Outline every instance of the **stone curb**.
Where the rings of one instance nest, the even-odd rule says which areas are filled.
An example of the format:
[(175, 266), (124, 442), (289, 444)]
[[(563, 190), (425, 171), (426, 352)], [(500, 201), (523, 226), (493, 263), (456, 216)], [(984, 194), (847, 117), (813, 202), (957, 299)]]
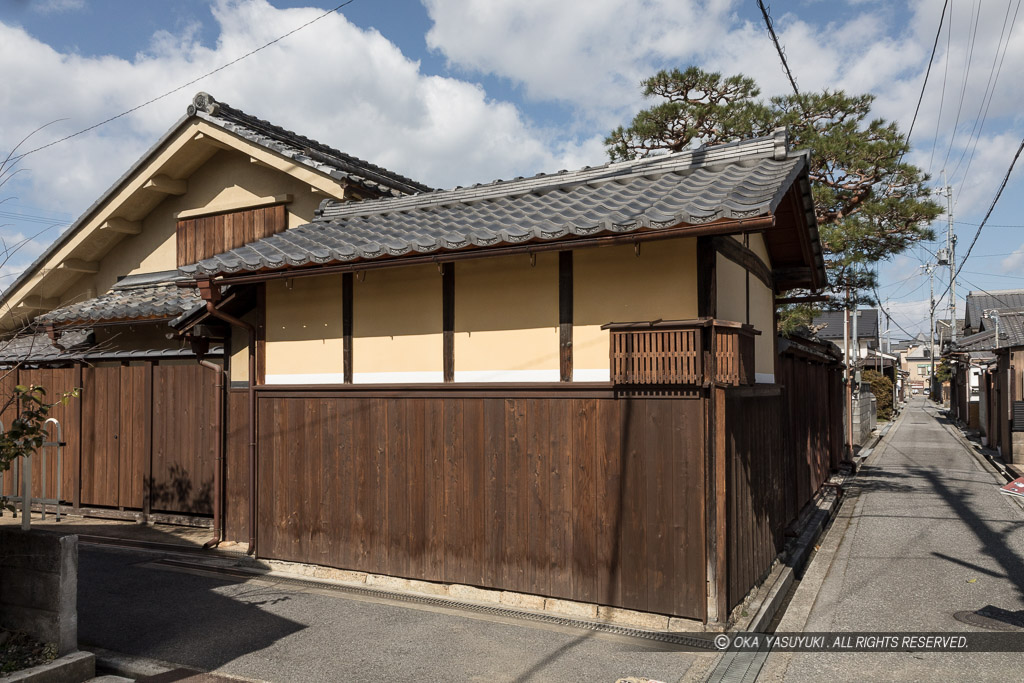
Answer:
[(159, 660), (127, 655), (97, 647), (89, 647), (85, 648), (95, 657), (97, 667), (104, 672), (126, 677), (133, 679), (158, 675), (182, 668), (178, 665)]
[(51, 662), (15, 672), (0, 678), (4, 683), (81, 683), (95, 677), (95, 658), (92, 652), (77, 651), (62, 656)]

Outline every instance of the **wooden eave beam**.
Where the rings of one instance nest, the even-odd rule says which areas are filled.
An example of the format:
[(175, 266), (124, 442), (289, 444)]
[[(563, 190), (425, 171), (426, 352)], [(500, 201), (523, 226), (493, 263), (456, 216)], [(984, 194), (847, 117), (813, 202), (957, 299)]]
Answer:
[(79, 273), (94, 274), (99, 271), (99, 266), (98, 262), (80, 260), (82, 259), (67, 259), (59, 264), (57, 269), (60, 270)]
[(739, 265), (756, 277), (769, 289), (774, 289), (774, 280), (770, 269), (755, 252), (729, 236), (715, 236), (712, 242), (717, 253)]
[(228, 144), (208, 134), (201, 132), (194, 134), (192, 139), (195, 141), (224, 150), (234, 151), (236, 149)]
[(143, 188), (157, 192), (170, 195), (184, 195), (187, 191), (187, 181), (183, 179), (173, 179), (165, 175), (161, 174), (152, 177), (144, 183)]
[(141, 222), (128, 220), (120, 217), (111, 217), (102, 223), (99, 228), (100, 231), (129, 235), (139, 235), (142, 231), (142, 226)]
[(36, 295), (26, 297), (18, 304), (18, 308), (25, 310), (40, 310), (44, 311), (51, 310), (59, 306), (59, 299), (55, 298), (46, 298)]

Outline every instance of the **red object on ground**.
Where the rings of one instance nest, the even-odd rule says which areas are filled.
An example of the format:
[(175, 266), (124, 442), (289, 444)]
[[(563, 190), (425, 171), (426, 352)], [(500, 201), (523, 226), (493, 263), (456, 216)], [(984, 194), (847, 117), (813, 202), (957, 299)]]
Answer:
[(1000, 493), (1011, 496), (1024, 497), (1024, 477), (1020, 477), (999, 488)]

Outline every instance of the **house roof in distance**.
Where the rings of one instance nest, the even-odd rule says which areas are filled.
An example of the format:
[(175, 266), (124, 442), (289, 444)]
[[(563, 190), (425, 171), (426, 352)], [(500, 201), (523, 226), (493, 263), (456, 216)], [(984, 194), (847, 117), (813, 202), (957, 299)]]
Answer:
[[(810, 195), (806, 152), (790, 153), (784, 130), (772, 136), (678, 153), (561, 172), (404, 197), (354, 202), (323, 201), (316, 220), (181, 268), (189, 276), (206, 277), (359, 262), (551, 242), (569, 242), (580, 238), (648, 233), (688, 226), (706, 227), (720, 221), (722, 232), (739, 232), (736, 220), (786, 217), (764, 232), (774, 267), (800, 271), (804, 286), (823, 287), (827, 281)], [(806, 263), (796, 240), (803, 239), (813, 262)]]
[[(826, 311), (814, 317), (812, 325), (816, 328), (825, 324), (816, 333), (819, 338), (831, 340), (844, 339), (844, 311)], [(860, 309), (857, 327), (858, 339), (877, 339), (879, 334), (878, 315), (878, 309)], [(852, 310), (851, 317), (850, 333), (852, 336)]]
[(1024, 289), (1009, 289), (1011, 290), (970, 291), (966, 298), (965, 326), (977, 331), (983, 327), (983, 315), (986, 310), (994, 309), (1015, 310), (1024, 310)]

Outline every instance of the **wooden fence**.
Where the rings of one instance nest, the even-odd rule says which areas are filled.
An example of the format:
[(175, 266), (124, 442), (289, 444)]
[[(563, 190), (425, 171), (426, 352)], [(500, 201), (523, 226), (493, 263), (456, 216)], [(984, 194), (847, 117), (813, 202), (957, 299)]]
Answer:
[(488, 398), (374, 398), (347, 393), (310, 395), (266, 393), (259, 400), (259, 555), (418, 579), (475, 585), (704, 619), (705, 589), (703, 404), (700, 399)]
[(726, 435), (727, 599), (731, 610), (762, 580), (785, 543), (784, 531), (813, 497), (841, 460), (843, 445), (843, 405), (841, 372), (837, 364), (810, 361), (783, 354), (779, 357), (777, 385), (727, 391), (725, 426)]
[[(60, 421), (65, 442), (62, 471), (62, 500), (85, 507), (110, 508), (204, 515), (212, 513), (213, 483), (217, 440), (221, 437), (217, 427), (216, 374), (192, 362), (166, 362), (140, 361), (128, 363), (104, 363), (83, 367), (19, 369), (9, 371), (0, 381), (5, 397), (15, 384), (43, 386), (50, 401), (79, 386), (80, 396), (52, 409), (51, 415)], [(55, 455), (48, 460), (47, 495), (54, 498), (58, 473)], [(41, 458), (33, 457), (33, 496), (41, 493)], [(0, 416), (6, 427), (14, 417), (16, 408), (10, 405)], [(5, 476), (4, 494), (14, 494), (14, 476)]]

